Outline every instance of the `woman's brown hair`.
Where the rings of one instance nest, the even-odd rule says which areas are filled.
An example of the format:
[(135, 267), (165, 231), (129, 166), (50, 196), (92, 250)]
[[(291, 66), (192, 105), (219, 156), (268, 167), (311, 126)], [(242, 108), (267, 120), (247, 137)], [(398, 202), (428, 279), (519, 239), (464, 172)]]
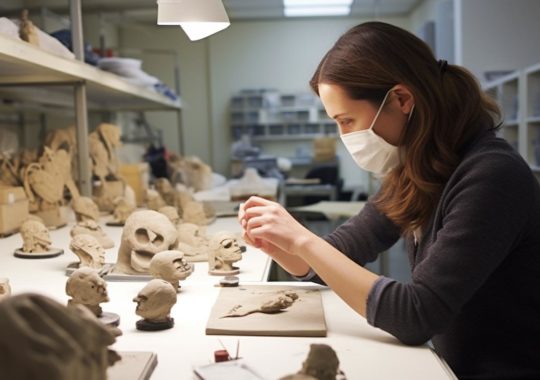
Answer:
[(409, 233), (420, 227), (425, 227), (440, 197), (445, 184), (459, 163), (465, 146), (486, 130), (496, 129), (501, 116), (499, 109), (495, 102), (483, 93), (473, 75), (462, 67), (438, 62), (428, 46), (414, 35), (398, 27), (379, 22), (368, 22), (354, 27), (344, 34), (327, 53), (319, 65), (310, 82), (312, 89), (318, 94), (318, 83), (334, 84), (343, 88), (351, 99), (371, 101), (378, 108), (387, 91), (397, 84), (405, 84), (413, 95), (415, 102), (414, 112), (400, 139), (400, 149), (405, 151), (403, 165), (391, 171), (384, 179), (380, 190), (375, 199), (376, 206), (399, 226), (403, 233)]

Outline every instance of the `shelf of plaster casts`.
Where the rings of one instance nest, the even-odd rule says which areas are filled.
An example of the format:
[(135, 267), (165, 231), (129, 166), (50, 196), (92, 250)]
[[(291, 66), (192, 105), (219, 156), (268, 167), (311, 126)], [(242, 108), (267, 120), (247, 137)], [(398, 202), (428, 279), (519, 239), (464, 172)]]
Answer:
[(85, 82), (87, 91), (87, 103), (90, 110), (169, 110), (180, 109), (180, 102), (172, 100), (151, 89), (131, 84), (121, 77), (76, 60), (72, 60), (51, 54), (23, 41), (19, 41), (4, 35), (0, 34), (0, 98), (21, 102), (28, 101), (48, 106), (73, 107), (74, 101), (72, 84)]

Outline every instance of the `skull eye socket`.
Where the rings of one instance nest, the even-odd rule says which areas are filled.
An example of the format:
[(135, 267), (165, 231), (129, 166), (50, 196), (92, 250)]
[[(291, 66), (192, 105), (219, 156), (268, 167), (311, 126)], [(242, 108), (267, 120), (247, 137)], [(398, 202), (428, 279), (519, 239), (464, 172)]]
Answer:
[(144, 229), (140, 228), (142, 229), (137, 229), (135, 232), (135, 236), (138, 242), (144, 244), (150, 242), (150, 238), (149, 237), (146, 229)]

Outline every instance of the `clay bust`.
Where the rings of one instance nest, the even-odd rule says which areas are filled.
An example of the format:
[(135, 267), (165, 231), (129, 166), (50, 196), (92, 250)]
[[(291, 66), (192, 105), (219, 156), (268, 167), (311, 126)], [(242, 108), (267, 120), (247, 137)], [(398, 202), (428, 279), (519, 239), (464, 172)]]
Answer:
[(136, 323), (137, 328), (143, 330), (161, 330), (173, 327), (174, 323), (174, 319), (170, 317), (171, 310), (177, 300), (177, 293), (173, 286), (167, 281), (159, 279), (153, 279), (140, 291), (133, 301), (137, 303), (136, 314), (144, 318)]
[(95, 269), (101, 269), (105, 262), (105, 251), (94, 236), (86, 234), (80, 234), (73, 237), (70, 243), (70, 248), (78, 257), (80, 259), (79, 268), (84, 267), (89, 267)]
[(156, 211), (150, 210), (140, 210), (134, 212), (128, 217), (124, 226), (118, 255), (118, 259), (113, 272), (129, 274), (147, 274), (149, 269), (150, 262), (153, 256), (160, 252), (173, 249), (177, 246), (177, 232), (175, 227), (169, 219), (164, 215)]
[(117, 353), (107, 348), (115, 342), (115, 336), (120, 335), (120, 330), (109, 328), (98, 322), (91, 314), (82, 308), (68, 308), (49, 298), (42, 295), (27, 293), (10, 297), (2, 302), (0, 310), (0, 348), (2, 355), (0, 371), (2, 379), (49, 379), (66, 380), (71, 379), (86, 380), (107, 378), (107, 368), (121, 358)]
[(150, 262), (149, 271), (152, 276), (156, 278), (164, 280), (172, 284), (177, 292), (179, 289), (179, 281), (187, 278), (193, 271), (193, 266), (184, 259), (184, 253), (178, 250), (169, 250), (160, 252), (153, 256)]
[(9, 281), (9, 279), (5, 278), (0, 278), (0, 301), (1, 301), (11, 295), (11, 289)]
[(200, 225), (207, 225), (212, 221), (207, 217), (204, 206), (202, 203), (196, 201), (192, 201), (187, 203), (183, 209), (182, 217), (185, 222)]
[(90, 235), (96, 238), (102, 247), (106, 249), (114, 247), (114, 243), (112, 239), (106, 235), (99, 224), (92, 220), (87, 220), (85, 221), (79, 222), (71, 229), (70, 234), (73, 237), (77, 235), (84, 234)]
[(210, 241), (209, 258), (208, 257), (209, 265), (209, 274), (216, 275), (230, 275), (239, 273), (239, 269), (233, 266), (234, 263), (240, 261), (242, 258), (242, 253), (246, 250), (245, 246), (240, 246), (236, 237), (234, 234), (227, 232), (220, 232), (213, 236)]
[(169, 218), (169, 219), (175, 226), (179, 224), (180, 220), (180, 216), (179, 215), (176, 207), (172, 206), (166, 206), (159, 208), (158, 211)]
[(133, 211), (135, 211), (135, 207), (130, 204), (124, 197), (119, 197), (114, 200), (113, 223), (119, 225), (124, 225), (126, 220)]
[(73, 298), (68, 301), (68, 306), (79, 304), (86, 306), (94, 315), (98, 317), (102, 315), (102, 310), (99, 304), (103, 302), (108, 302), (109, 300), (106, 281), (100, 277), (97, 270), (85, 267), (75, 270), (69, 277), (66, 284), (66, 294)]
[(323, 344), (310, 344), (310, 350), (306, 359), (303, 363), (302, 368), (297, 374), (287, 376), (280, 379), (281, 380), (335, 380), (341, 378), (342, 373), (339, 369), (339, 360), (336, 353), (329, 345)]
[(146, 192), (146, 204), (148, 208), (148, 209), (156, 211), (165, 206), (167, 206), (166, 202), (163, 199), (159, 193), (155, 190), (151, 189), (147, 189)]
[(92, 220), (99, 223), (99, 212), (97, 204), (89, 197), (80, 196), (80, 197), (74, 199), (72, 203), (72, 207), (75, 213), (76, 219), (78, 222), (83, 221)]
[(117, 163), (116, 148), (120, 146), (120, 138), (121, 132), (119, 127), (113, 124), (101, 123), (89, 136), (89, 152), (92, 159), (93, 166), (92, 170), (94, 175), (99, 178), (101, 182), (105, 182), (107, 180), (117, 180)]
[(44, 224), (37, 221), (29, 219), (24, 222), (21, 226), (20, 231), (23, 241), (22, 251), (29, 253), (39, 253), (48, 252), (51, 245), (51, 241), (49, 231)]
[(206, 235), (204, 227), (199, 226), (191, 223), (181, 223), (178, 227), (178, 248), (185, 253), (185, 259), (190, 262), (208, 261), (209, 245), (209, 240)]

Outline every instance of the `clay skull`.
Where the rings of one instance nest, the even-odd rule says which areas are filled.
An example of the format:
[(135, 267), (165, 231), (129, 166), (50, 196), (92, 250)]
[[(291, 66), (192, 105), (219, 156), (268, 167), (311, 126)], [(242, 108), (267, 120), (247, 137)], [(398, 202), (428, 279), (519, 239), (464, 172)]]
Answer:
[(227, 232), (220, 232), (214, 235), (210, 241), (209, 262), (209, 269), (210, 273), (219, 275), (224, 274), (235, 274), (239, 272), (238, 268), (234, 267), (233, 263), (240, 261), (242, 258), (242, 253), (246, 250), (245, 246), (240, 245), (235, 234)]
[(48, 251), (51, 244), (51, 241), (48, 229), (46, 228), (44, 224), (37, 221), (29, 219), (23, 223), (20, 229), (21, 236), (23, 240), (23, 251), (31, 253), (46, 252)]
[(96, 238), (87, 234), (80, 234), (73, 237), (70, 244), (70, 249), (79, 257), (80, 261), (79, 267), (88, 267), (96, 269), (102, 268), (105, 262), (105, 251)]
[(91, 310), (96, 316), (100, 316), (102, 312), (101, 308), (98, 304), (109, 301), (107, 290), (107, 282), (101, 278), (96, 269), (85, 267), (78, 269), (71, 274), (66, 284), (66, 294), (73, 298), (68, 301), (68, 305), (77, 304), (82, 304)]
[(162, 279), (170, 283), (178, 292), (179, 285), (179, 281), (187, 278), (193, 271), (193, 266), (184, 259), (184, 252), (177, 250), (168, 250), (166, 251), (160, 252), (155, 255), (150, 262), (149, 271), (153, 277)]
[(177, 245), (177, 232), (175, 227), (169, 219), (164, 215), (156, 211), (150, 210), (141, 210), (133, 213), (128, 217), (124, 226), (117, 262), (115, 268), (115, 272), (130, 274), (148, 273), (150, 262), (152, 258), (156, 253), (172, 249)]

